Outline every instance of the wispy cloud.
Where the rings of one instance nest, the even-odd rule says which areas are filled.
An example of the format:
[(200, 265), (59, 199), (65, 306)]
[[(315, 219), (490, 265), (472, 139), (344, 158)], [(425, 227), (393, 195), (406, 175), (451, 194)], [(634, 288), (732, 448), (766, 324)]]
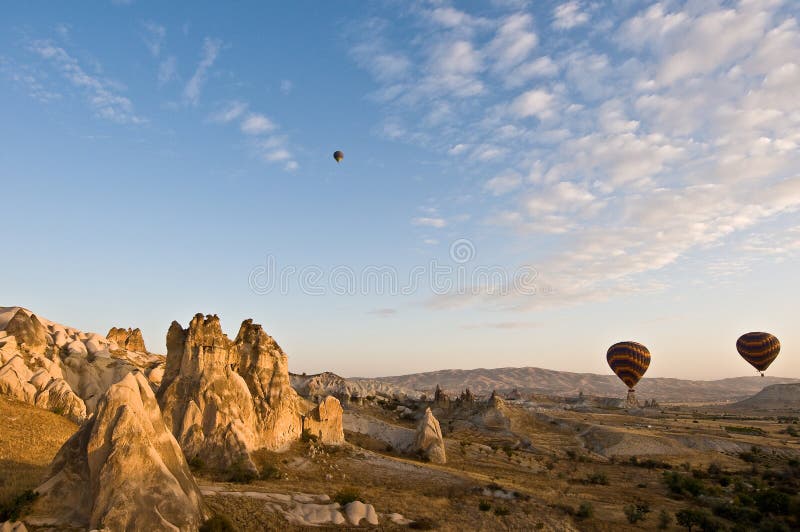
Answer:
[(411, 219), (411, 223), (414, 225), (437, 228), (444, 228), (447, 224), (445, 219), (436, 217), (416, 217)]
[(589, 20), (589, 15), (582, 9), (581, 5), (578, 1), (572, 0), (557, 6), (553, 12), (553, 27), (559, 29), (569, 29), (586, 24)]
[(119, 123), (141, 124), (147, 121), (135, 113), (133, 104), (130, 99), (119, 93), (119, 84), (92, 75), (82, 68), (78, 61), (62, 48), (47, 40), (35, 40), (28, 46), (31, 51), (54, 67), (70, 85), (82, 91), (85, 95), (89, 104), (99, 117)]
[(206, 38), (204, 39), (201, 58), (193, 75), (184, 88), (184, 97), (191, 105), (198, 105), (203, 86), (207, 80), (208, 71), (214, 64), (218, 56), (222, 46), (222, 41), (218, 39)]
[(155, 57), (159, 57), (161, 52), (162, 47), (166, 38), (166, 28), (163, 26), (151, 21), (148, 21), (143, 24), (144, 33), (142, 37), (145, 45), (151, 54)]
[(257, 113), (252, 113), (245, 117), (240, 126), (242, 131), (243, 132), (249, 135), (257, 135), (272, 131), (275, 127), (274, 123), (268, 118), (265, 115)]

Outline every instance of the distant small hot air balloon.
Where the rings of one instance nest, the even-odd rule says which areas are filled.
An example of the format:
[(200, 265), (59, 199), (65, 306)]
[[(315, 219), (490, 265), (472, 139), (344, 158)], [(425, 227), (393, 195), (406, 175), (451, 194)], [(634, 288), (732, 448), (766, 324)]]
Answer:
[(776, 358), (780, 351), (780, 342), (777, 337), (769, 333), (763, 332), (751, 332), (743, 335), (737, 340), (736, 347), (740, 355), (758, 371), (764, 376), (764, 372)]
[(333, 153), (333, 157), (336, 161), (338, 164), (344, 157), (344, 155), (342, 151), (341, 151), (338, 150)]
[(637, 405), (634, 388), (649, 367), (651, 356), (649, 351), (644, 345), (631, 341), (625, 341), (614, 344), (607, 350), (607, 361), (610, 367), (614, 372), (629, 388), (627, 402), (628, 406), (633, 406)]

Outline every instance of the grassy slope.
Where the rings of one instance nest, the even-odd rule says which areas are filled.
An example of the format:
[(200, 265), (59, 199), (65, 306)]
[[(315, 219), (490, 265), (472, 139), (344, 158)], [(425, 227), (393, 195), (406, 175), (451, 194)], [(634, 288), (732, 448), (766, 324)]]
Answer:
[(60, 447), (77, 429), (77, 425), (57, 414), (0, 396), (0, 506), (24, 490), (34, 488), (42, 481), (50, 463)]

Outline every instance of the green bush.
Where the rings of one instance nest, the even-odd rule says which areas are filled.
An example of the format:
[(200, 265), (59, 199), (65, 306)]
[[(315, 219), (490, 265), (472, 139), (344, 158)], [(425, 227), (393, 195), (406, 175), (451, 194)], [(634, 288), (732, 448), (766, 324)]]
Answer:
[(480, 511), (488, 511), (491, 509), (491, 505), (488, 501), (482, 500), (481, 502), (480, 500), (478, 507)]
[(355, 488), (344, 488), (336, 493), (333, 498), (334, 501), (338, 503), (342, 506), (345, 506), (350, 503), (361, 499), (360, 492)]
[(229, 469), (228, 482), (248, 484), (259, 478), (258, 477), (258, 473), (245, 465), (244, 461), (240, 460)]
[(263, 464), (261, 468), (260, 475), (260, 479), (265, 480), (280, 480), (283, 476), (280, 470), (275, 466), (271, 464)]
[(199, 529), (199, 532), (238, 532), (239, 530), (231, 521), (227, 516), (221, 514), (217, 514), (203, 523)]
[(785, 515), (789, 513), (790, 500), (788, 495), (774, 489), (769, 489), (756, 493), (754, 496), (755, 502), (758, 508), (761, 512), (776, 515)]
[(588, 476), (586, 480), (587, 484), (600, 485), (608, 485), (609, 483), (608, 479), (605, 473), (599, 472), (595, 472)]
[(200, 455), (196, 455), (187, 461), (189, 468), (193, 471), (199, 471), (205, 469), (205, 462), (198, 456)]
[(317, 436), (311, 433), (309, 429), (304, 429), (302, 432), (301, 436), (301, 440), (304, 442), (315, 442), (319, 439), (318, 438)]
[(580, 505), (575, 515), (578, 519), (587, 519), (593, 517), (594, 513), (594, 509), (592, 504), (588, 502), (584, 502), (580, 504)]
[(634, 524), (645, 519), (647, 514), (650, 512), (649, 504), (643, 501), (639, 501), (635, 503), (628, 505), (623, 509), (629, 523)]
[(38, 498), (39, 494), (32, 490), (26, 490), (7, 503), (0, 506), (0, 522), (11, 521), (17, 521), (20, 517), (24, 515), (30, 505)]
[(662, 509), (659, 514), (658, 527), (659, 530), (667, 530), (670, 526), (672, 522), (672, 518), (666, 510)]
[(422, 517), (410, 523), (409, 528), (417, 530), (433, 530), (439, 527), (439, 524), (434, 519), (426, 517)]
[(664, 472), (664, 481), (668, 489), (674, 494), (679, 495), (689, 494), (696, 497), (704, 493), (705, 490), (702, 482), (695, 478), (675, 472)]
[(697, 527), (704, 532), (715, 532), (721, 528), (719, 523), (713, 520), (709, 514), (703, 510), (695, 509), (683, 509), (676, 513), (676, 520), (679, 525), (685, 527), (690, 531)]

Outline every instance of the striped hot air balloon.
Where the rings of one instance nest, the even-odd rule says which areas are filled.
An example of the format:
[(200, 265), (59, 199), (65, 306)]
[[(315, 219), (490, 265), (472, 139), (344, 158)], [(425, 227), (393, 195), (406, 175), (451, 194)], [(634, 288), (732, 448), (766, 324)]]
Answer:
[(614, 344), (607, 350), (607, 362), (616, 375), (626, 384), (631, 392), (642, 377), (649, 366), (651, 358), (650, 352), (644, 345), (631, 341), (625, 341)]
[(737, 340), (736, 347), (740, 355), (757, 370), (763, 375), (763, 373), (777, 357), (780, 351), (780, 342), (777, 337), (769, 333), (763, 332), (751, 332), (743, 335)]

